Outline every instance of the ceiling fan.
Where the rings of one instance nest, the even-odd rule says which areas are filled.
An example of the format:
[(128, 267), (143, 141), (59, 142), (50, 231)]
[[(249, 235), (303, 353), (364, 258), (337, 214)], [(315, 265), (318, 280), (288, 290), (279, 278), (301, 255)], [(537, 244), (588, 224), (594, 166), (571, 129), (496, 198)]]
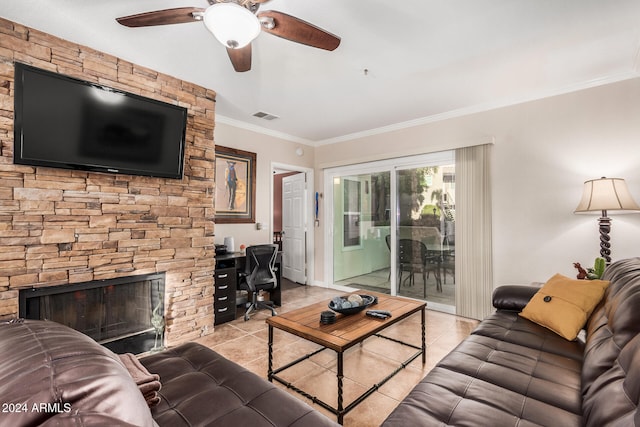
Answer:
[(206, 8), (186, 7), (167, 9), (148, 12), (117, 18), (117, 22), (128, 27), (141, 27), (195, 22), (202, 21), (207, 29), (225, 46), (235, 71), (242, 72), (251, 70), (251, 41), (257, 37), (261, 30), (285, 39), (321, 49), (332, 51), (340, 45), (340, 38), (303, 20), (284, 13), (272, 10), (257, 12), (261, 5), (270, 0), (208, 0), (210, 5)]

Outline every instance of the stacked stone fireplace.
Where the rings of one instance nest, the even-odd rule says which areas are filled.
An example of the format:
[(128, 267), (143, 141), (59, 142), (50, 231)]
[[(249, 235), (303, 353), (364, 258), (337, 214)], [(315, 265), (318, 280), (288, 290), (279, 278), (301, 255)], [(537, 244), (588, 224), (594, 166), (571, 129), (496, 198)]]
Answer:
[(19, 314), (21, 318), (29, 319), (50, 320), (70, 327), (87, 335), (116, 353), (141, 353), (162, 347), (163, 328), (155, 328), (152, 319), (156, 318), (164, 320), (164, 298), (165, 274), (156, 274), (133, 276), (50, 287), (23, 289), (19, 291)]
[[(0, 18), (0, 320), (19, 317), (19, 295), (21, 290), (35, 290), (142, 275), (165, 273), (164, 314), (166, 321), (166, 344), (175, 344), (205, 335), (213, 329), (214, 218), (214, 172), (215, 150), (213, 138), (215, 103), (215, 91), (177, 79), (80, 45), (66, 41)], [(16, 61), (185, 107), (188, 113), (183, 179), (175, 179), (107, 174), (13, 164), (14, 65)]]

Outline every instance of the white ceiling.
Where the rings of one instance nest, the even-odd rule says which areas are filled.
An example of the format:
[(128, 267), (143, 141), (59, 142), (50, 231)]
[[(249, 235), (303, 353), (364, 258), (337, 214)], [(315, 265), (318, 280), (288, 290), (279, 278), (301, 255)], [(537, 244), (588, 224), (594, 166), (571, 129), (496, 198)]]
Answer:
[[(0, 8), (2, 17), (117, 56), (124, 59), (217, 91), (216, 120), (249, 128), (297, 142), (316, 145), (530, 100), (638, 76), (640, 65), (640, 0), (403, 0), (272, 0), (262, 5), (261, 10), (277, 10), (301, 18), (343, 38), (340, 46), (333, 53), (304, 46), (264, 33), (254, 41), (252, 70), (243, 74), (234, 72), (223, 46), (199, 23), (133, 29), (119, 25), (114, 18), (136, 13), (182, 6), (207, 7), (207, 0), (31, 0), (2, 1)], [(251, 116), (260, 110), (280, 117), (268, 122)]]

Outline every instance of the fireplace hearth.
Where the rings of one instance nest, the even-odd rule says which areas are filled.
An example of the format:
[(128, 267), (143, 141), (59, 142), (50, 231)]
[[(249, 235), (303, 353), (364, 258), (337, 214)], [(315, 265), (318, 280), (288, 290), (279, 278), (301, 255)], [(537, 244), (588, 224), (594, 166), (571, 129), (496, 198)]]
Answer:
[(116, 353), (139, 353), (151, 350), (154, 346), (155, 331), (151, 321), (154, 309), (160, 305), (158, 312), (164, 314), (164, 301), (165, 273), (133, 276), (51, 287), (24, 289), (19, 292), (19, 315), (23, 318), (30, 319), (51, 320), (65, 325), (82, 332)]

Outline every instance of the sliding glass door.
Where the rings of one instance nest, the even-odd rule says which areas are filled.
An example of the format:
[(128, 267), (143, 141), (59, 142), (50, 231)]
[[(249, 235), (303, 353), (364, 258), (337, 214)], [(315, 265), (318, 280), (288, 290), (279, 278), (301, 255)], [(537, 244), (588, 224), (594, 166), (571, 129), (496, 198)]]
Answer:
[(332, 180), (333, 206), (333, 234), (332, 238), (333, 258), (333, 280), (335, 284), (389, 293), (390, 252), (387, 237), (390, 233), (391, 206), (390, 201), (390, 172), (377, 172), (334, 176)]
[(329, 195), (327, 212), (331, 212), (331, 228), (327, 232), (328, 253), (331, 263), (327, 267), (327, 273), (334, 285), (381, 292), (427, 300), (450, 312), (455, 303), (455, 163), (453, 151), (437, 154), (390, 160), (328, 170), (325, 174), (326, 183), (325, 194)]
[(424, 164), (418, 167), (396, 168), (397, 222), (395, 227), (397, 260), (396, 267), (396, 291), (398, 295), (427, 300), (431, 303), (441, 304), (447, 306), (455, 306), (455, 164)]

